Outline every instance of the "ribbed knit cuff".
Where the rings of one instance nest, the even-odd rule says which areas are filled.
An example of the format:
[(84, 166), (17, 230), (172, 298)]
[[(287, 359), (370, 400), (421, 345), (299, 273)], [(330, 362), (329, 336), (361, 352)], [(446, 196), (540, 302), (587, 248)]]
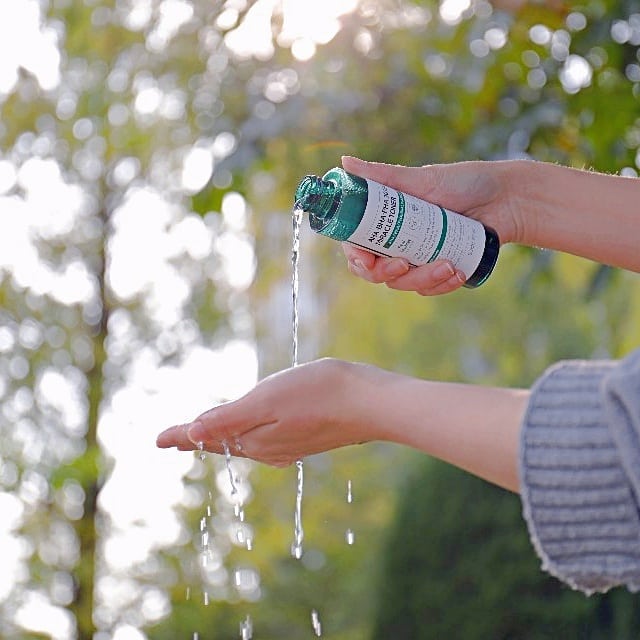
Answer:
[(608, 427), (604, 389), (605, 380), (616, 365), (611, 362), (591, 362), (569, 361), (560, 363), (549, 369), (534, 386), (523, 423), (520, 454), (520, 480), (524, 514), (533, 544), (542, 561), (542, 568), (571, 586), (587, 593), (605, 591), (614, 586), (624, 584), (632, 591), (640, 590), (640, 522), (636, 501), (622, 464), (620, 454)]

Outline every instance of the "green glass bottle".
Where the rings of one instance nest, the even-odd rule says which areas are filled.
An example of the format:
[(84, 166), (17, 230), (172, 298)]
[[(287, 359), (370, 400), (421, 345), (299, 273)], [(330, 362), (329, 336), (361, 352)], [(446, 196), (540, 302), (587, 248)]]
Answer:
[(333, 168), (322, 177), (310, 175), (303, 178), (296, 189), (295, 207), (308, 213), (311, 228), (318, 233), (340, 241), (345, 241), (383, 256), (403, 257), (414, 267), (440, 259), (448, 259), (467, 276), (465, 287), (476, 288), (488, 279), (497, 261), (500, 245), (497, 233), (480, 222), (370, 180), (349, 174), (340, 168)]

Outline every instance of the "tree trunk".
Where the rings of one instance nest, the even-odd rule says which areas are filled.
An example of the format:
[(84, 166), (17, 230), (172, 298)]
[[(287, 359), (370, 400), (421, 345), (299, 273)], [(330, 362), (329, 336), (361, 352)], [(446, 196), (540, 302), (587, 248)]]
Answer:
[(102, 457), (97, 435), (99, 417), (105, 394), (104, 366), (106, 359), (105, 347), (110, 310), (106, 293), (106, 252), (108, 215), (103, 209), (100, 214), (104, 231), (98, 254), (95, 258), (95, 273), (99, 294), (100, 313), (94, 324), (89, 325), (93, 348), (93, 365), (87, 373), (88, 412), (87, 417), (86, 450), (85, 454), (88, 472), (83, 475), (82, 487), (85, 495), (83, 517), (75, 522), (75, 529), (79, 544), (80, 558), (74, 572), (75, 596), (69, 608), (76, 618), (78, 640), (92, 640), (97, 629), (93, 618), (95, 582), (98, 553), (99, 518), (98, 499), (100, 491), (104, 483)]

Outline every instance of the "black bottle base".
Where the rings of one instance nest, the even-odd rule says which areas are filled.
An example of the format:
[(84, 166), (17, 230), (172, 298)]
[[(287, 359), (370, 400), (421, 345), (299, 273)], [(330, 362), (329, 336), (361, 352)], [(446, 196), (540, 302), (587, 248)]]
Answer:
[(500, 246), (499, 238), (496, 232), (491, 228), (485, 226), (485, 230), (486, 236), (484, 252), (480, 262), (473, 274), (469, 277), (463, 286), (467, 288), (477, 288), (487, 280), (493, 270), (498, 258)]

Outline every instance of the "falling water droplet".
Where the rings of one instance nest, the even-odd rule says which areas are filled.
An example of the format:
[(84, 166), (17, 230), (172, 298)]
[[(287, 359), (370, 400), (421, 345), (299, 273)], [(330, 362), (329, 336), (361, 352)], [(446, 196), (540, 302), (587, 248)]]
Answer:
[(234, 473), (232, 466), (232, 459), (229, 447), (225, 441), (222, 445), (224, 451), (226, 468), (229, 479), (231, 490), (231, 495), (234, 500), (233, 510), (234, 514), (238, 521), (238, 527), (236, 533), (236, 539), (240, 544), (244, 544), (248, 550), (252, 550), (252, 543), (243, 525), (245, 518), (245, 514), (240, 493), (238, 489), (239, 479)]
[(322, 628), (318, 613), (315, 609), (312, 609), (311, 616), (312, 626), (316, 636), (322, 636)]
[[(353, 496), (352, 481), (349, 479), (347, 482), (347, 490), (346, 499), (348, 504), (353, 504)], [(354, 531), (350, 528), (348, 528), (345, 534), (345, 538), (348, 545), (353, 545), (355, 541), (355, 535)]]
[(253, 637), (253, 624), (250, 616), (247, 615), (246, 619), (240, 623), (240, 634), (241, 640), (251, 640)]

